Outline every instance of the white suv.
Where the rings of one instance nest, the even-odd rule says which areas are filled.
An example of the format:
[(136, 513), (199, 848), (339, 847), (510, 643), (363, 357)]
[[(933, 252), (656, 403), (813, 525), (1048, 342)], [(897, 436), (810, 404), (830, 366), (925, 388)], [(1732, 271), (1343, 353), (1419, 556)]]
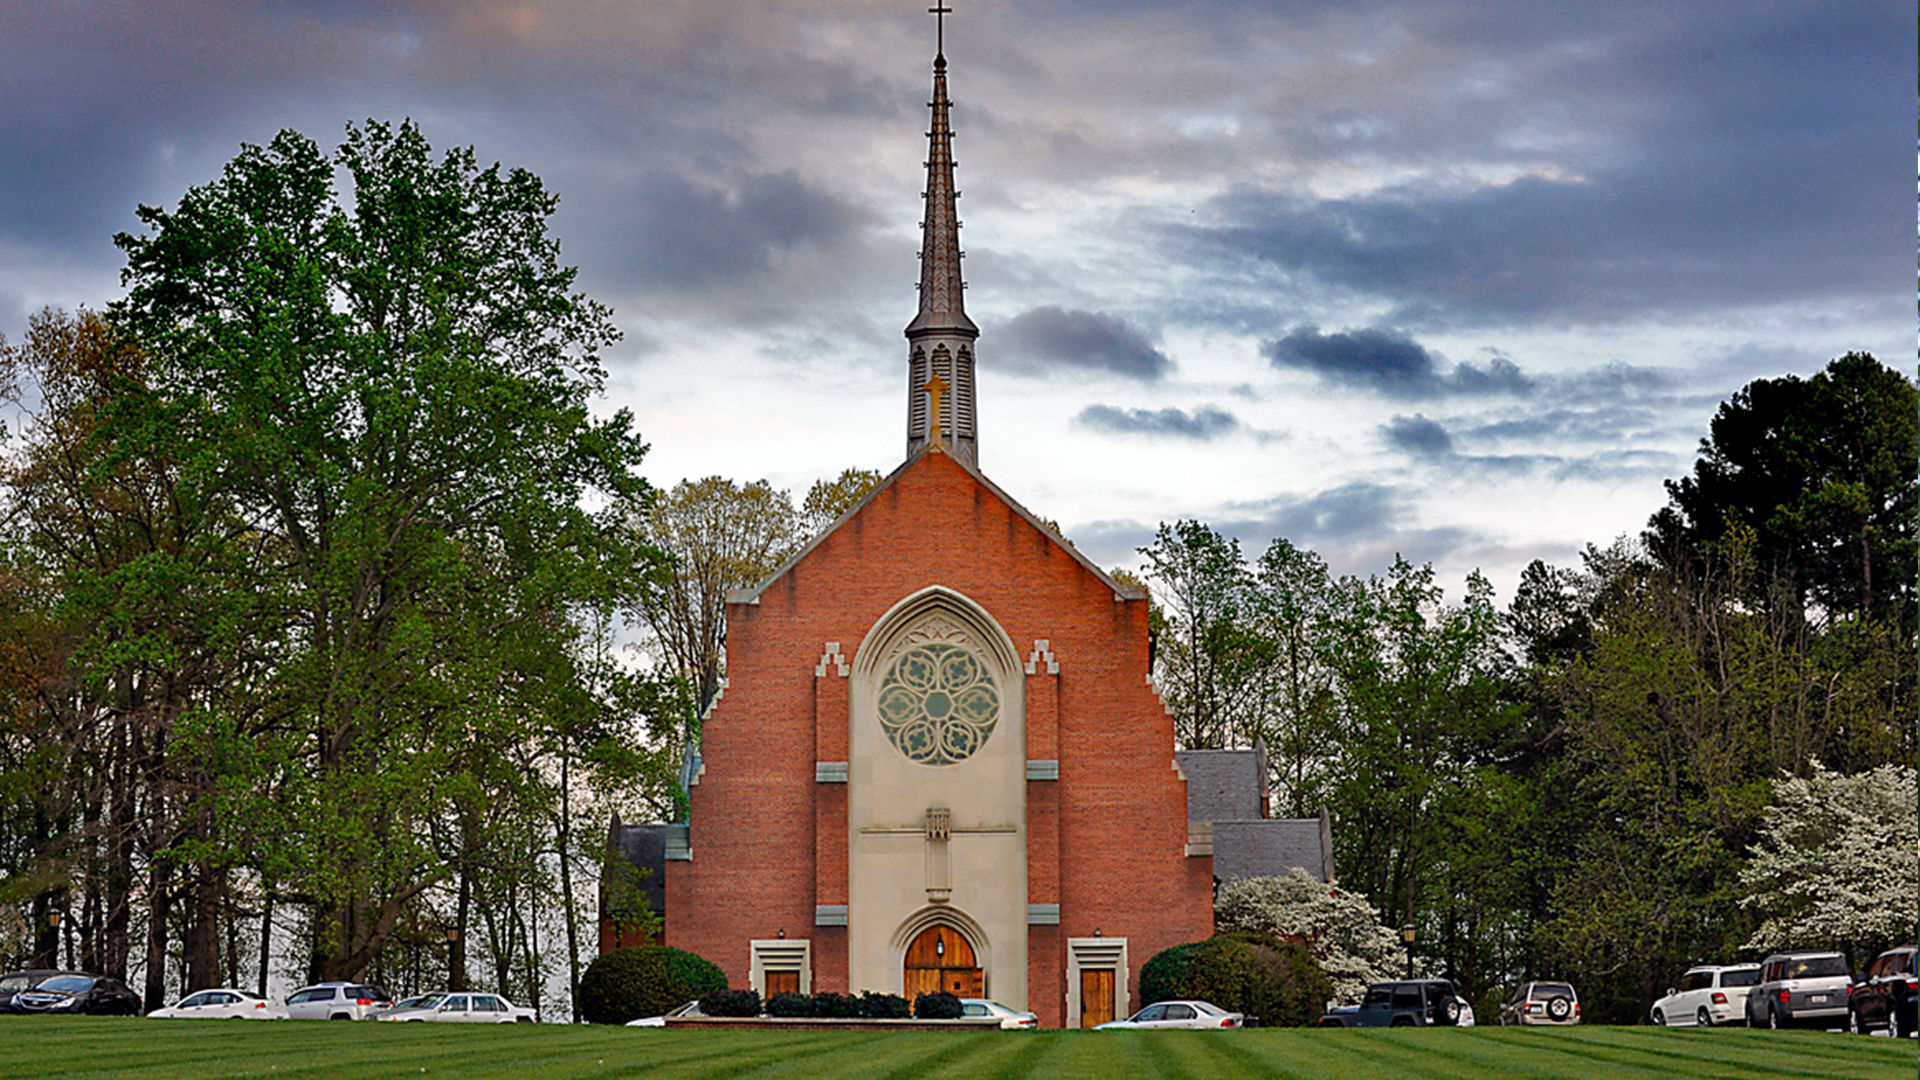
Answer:
[(1747, 994), (1758, 981), (1760, 967), (1756, 964), (1729, 966), (1698, 966), (1687, 971), (1677, 988), (1671, 989), (1653, 1004), (1650, 1014), (1653, 1024), (1679, 1026), (1693, 1025), (1703, 1027), (1726, 1024), (1744, 1015)]
[(361, 1020), (370, 1018), (375, 1012), (391, 1003), (390, 995), (379, 987), (361, 983), (329, 982), (298, 989), (286, 999), (288, 1017), (292, 1019)]

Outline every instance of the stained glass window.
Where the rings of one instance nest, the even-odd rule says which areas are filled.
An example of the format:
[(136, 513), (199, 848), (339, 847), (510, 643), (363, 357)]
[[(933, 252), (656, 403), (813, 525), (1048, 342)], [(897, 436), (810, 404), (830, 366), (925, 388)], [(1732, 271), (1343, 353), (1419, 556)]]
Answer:
[(967, 759), (986, 743), (999, 716), (1000, 698), (990, 674), (975, 656), (954, 644), (935, 643), (912, 647), (896, 660), (881, 683), (877, 702), (880, 722), (893, 744), (912, 761), (930, 765), (948, 765)]

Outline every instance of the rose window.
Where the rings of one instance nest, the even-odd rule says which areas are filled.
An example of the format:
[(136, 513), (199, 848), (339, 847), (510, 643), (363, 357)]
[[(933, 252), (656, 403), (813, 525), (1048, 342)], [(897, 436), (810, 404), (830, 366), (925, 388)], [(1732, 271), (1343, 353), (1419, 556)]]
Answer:
[(929, 765), (949, 765), (968, 758), (986, 743), (997, 720), (1000, 703), (992, 678), (974, 655), (950, 644), (928, 644), (911, 648), (894, 662), (878, 691), (879, 721), (894, 745), (912, 761)]

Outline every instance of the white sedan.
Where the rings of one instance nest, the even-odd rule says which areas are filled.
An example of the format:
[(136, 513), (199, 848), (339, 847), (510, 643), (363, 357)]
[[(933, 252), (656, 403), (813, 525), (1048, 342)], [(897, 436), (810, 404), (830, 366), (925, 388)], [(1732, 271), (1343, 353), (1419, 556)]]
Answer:
[(627, 1022), (624, 1026), (641, 1027), (665, 1027), (668, 1018), (699, 1017), (704, 1015), (700, 1008), (700, 1002), (694, 999), (661, 1015), (639, 1018)]
[(1213, 1029), (1242, 1027), (1244, 1014), (1228, 1011), (1204, 1001), (1186, 1000), (1155, 1003), (1147, 1006), (1125, 1020), (1110, 1021), (1096, 1026), (1094, 1030), (1175, 1029)]
[(1037, 1014), (1029, 1011), (1020, 1011), (988, 999), (962, 999), (962, 1016), (970, 1018), (981, 1018), (992, 1017), (998, 1019), (1003, 1030), (1029, 1030), (1037, 1028)]
[(243, 990), (228, 988), (215, 988), (198, 991), (187, 996), (172, 1006), (156, 1009), (147, 1015), (152, 1018), (184, 1018), (267, 1019), (286, 1020), (289, 1012), (282, 1006)]
[(428, 996), (419, 1000), (412, 1008), (396, 1011), (379, 1017), (381, 1021), (398, 1022), (529, 1023), (537, 1022), (532, 1010), (515, 1006), (499, 995), (476, 993), (449, 993)]

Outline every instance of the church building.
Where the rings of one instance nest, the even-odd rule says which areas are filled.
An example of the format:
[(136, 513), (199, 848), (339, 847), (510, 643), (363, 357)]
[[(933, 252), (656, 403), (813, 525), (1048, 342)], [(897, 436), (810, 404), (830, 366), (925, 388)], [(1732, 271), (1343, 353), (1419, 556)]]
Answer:
[[(686, 825), (658, 827), (666, 943), (719, 963), (733, 984), (762, 992), (951, 992), (1035, 1010), (1045, 1026), (1086, 1026), (1128, 1014), (1138, 1001), (1139, 966), (1162, 949), (1213, 933), (1214, 824), (1195, 819), (1168, 712), (1149, 679), (1148, 595), (1109, 576), (982, 474), (975, 392), (977, 328), (965, 312), (944, 50), (934, 60), (919, 307), (907, 327), (906, 459), (874, 491), (765, 581), (727, 597), (726, 685), (710, 707), (685, 776), (691, 807)], [(1265, 817), (1263, 757), (1244, 806), (1232, 813), (1255, 822)], [(1312, 869), (1321, 872), (1323, 823), (1312, 822)], [(1207, 768), (1251, 771), (1235, 759), (1207, 759)]]

